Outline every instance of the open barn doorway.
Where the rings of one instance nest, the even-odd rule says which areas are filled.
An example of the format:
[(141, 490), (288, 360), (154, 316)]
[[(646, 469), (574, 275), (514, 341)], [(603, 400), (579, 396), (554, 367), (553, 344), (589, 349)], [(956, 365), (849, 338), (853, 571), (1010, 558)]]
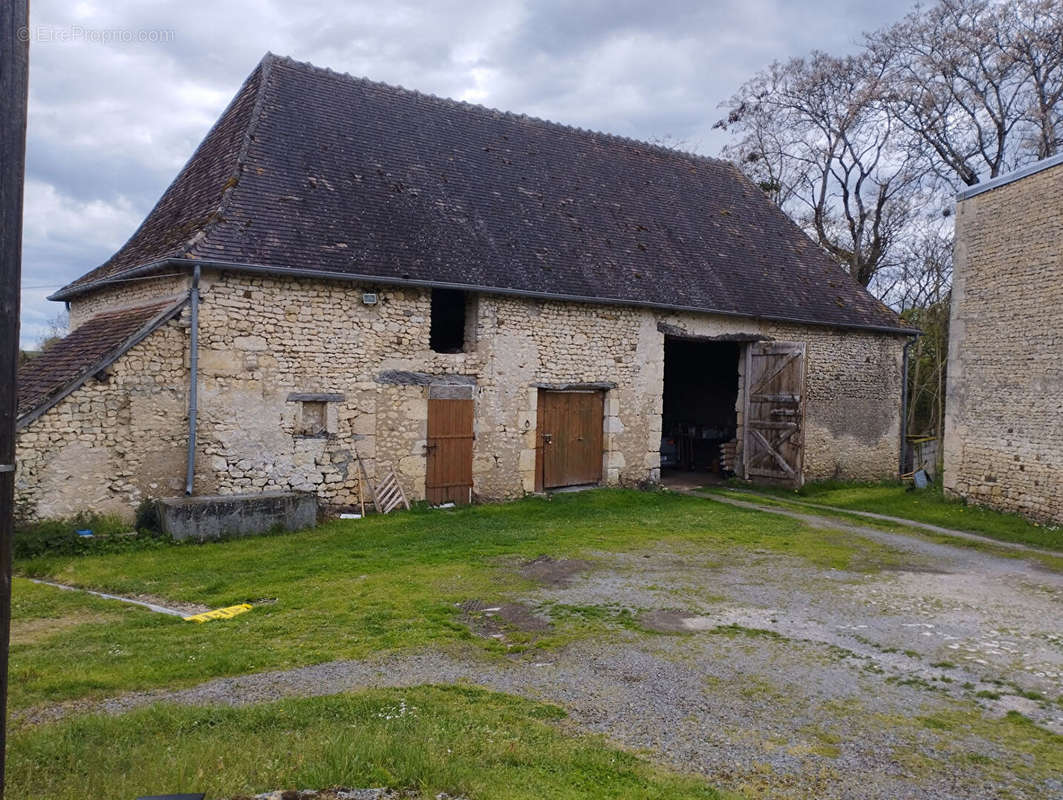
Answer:
[(663, 484), (679, 488), (691, 488), (709, 483), (722, 481), (733, 474), (737, 421), (736, 407), (739, 391), (739, 363), (741, 344), (734, 342), (721, 342), (665, 337), (661, 457), (661, 475)]

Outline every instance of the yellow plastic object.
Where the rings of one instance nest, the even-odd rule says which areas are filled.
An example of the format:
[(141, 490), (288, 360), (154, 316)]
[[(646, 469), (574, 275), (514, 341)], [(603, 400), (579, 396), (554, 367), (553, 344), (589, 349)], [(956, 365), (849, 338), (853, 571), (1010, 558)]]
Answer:
[(201, 623), (217, 619), (228, 619), (251, 610), (253, 605), (245, 603), (184, 617), (182, 618), (186, 621), (190, 621)]

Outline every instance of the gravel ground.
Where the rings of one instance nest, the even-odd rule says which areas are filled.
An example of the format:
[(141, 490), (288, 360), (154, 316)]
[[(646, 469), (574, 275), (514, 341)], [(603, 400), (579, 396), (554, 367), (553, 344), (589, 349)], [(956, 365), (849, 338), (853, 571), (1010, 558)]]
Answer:
[[(520, 597), (471, 598), (462, 610), (471, 629), (485, 636), (504, 637), (507, 629), (540, 630), (563, 609), (594, 607), (616, 622), (606, 637), (587, 638), (560, 649), (535, 649), (505, 658), (488, 658), (478, 651), (422, 652), (221, 679), (184, 690), (131, 694), (104, 701), (98, 708), (115, 714), (159, 700), (191, 704), (250, 704), (288, 696), (324, 695), (358, 688), (464, 682), (560, 704), (579, 728), (599, 733), (668, 764), (754, 796), (778, 798), (923, 798), (937, 800), (1063, 797), (1063, 779), (1028, 750), (1028, 742), (1003, 715), (1015, 710), (1045, 729), (1063, 735), (1063, 576), (1027, 562), (802, 514), (805, 521), (871, 539), (894, 550), (889, 568), (854, 572), (825, 569), (775, 552), (663, 548), (622, 554), (591, 553), (578, 565), (539, 559), (524, 572), (541, 574), (541, 587)], [(57, 718), (72, 709), (62, 706), (38, 710), (31, 722)]]

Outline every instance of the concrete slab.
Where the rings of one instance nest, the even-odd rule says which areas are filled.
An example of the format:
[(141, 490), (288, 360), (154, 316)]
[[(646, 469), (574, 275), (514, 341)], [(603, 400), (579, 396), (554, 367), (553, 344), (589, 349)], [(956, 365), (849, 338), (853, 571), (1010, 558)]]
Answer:
[(246, 494), (184, 497), (158, 500), (159, 518), (163, 532), (178, 540), (190, 539), (203, 540), (262, 534), (279, 529), (294, 531), (314, 527), (317, 521), (318, 498), (312, 492), (278, 491)]

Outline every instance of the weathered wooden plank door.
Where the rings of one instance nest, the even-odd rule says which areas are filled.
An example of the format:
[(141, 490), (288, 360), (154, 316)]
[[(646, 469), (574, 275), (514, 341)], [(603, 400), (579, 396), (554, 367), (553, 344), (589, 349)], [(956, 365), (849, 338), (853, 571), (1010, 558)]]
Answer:
[(542, 390), (539, 394), (538, 424), (543, 489), (598, 483), (602, 476), (603, 439), (603, 394), (599, 391), (554, 391)]
[(444, 399), (428, 398), (427, 439), (426, 498), (430, 504), (435, 505), (450, 502), (465, 504), (471, 502), (473, 445), (474, 440), (473, 423), (473, 399)]
[(786, 481), (798, 486), (803, 482), (805, 351), (805, 343), (761, 342), (748, 345), (746, 356), (745, 385), (745, 428), (743, 462), (746, 478), (766, 478)]

